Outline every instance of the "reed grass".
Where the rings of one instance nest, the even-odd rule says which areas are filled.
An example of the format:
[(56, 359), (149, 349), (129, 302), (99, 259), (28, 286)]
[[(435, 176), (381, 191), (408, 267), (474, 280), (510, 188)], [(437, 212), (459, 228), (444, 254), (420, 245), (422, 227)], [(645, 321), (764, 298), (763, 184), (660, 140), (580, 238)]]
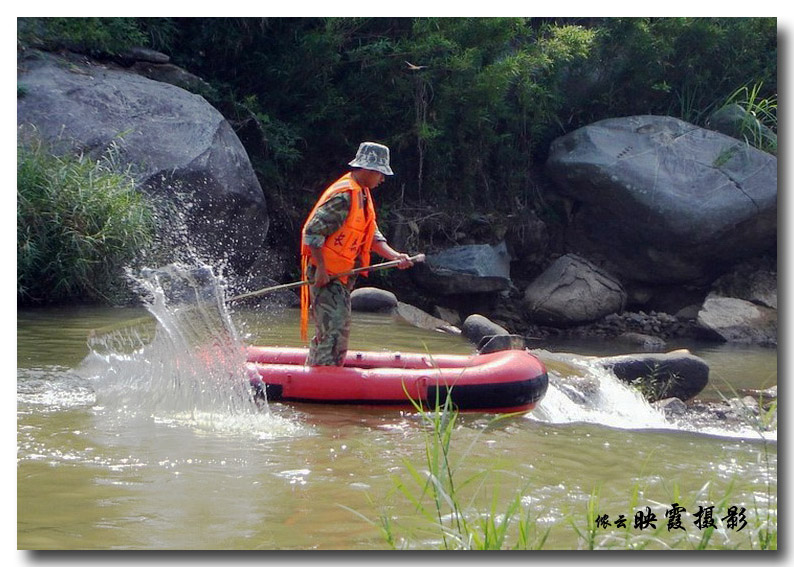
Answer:
[[(500, 505), (498, 489), (494, 489), (489, 498), (483, 488), (499, 485), (492, 471), (482, 471), (460, 480), (461, 465), (468, 451), (453, 460), (453, 448), (458, 415), (448, 398), (428, 408), (417, 402), (413, 403), (423, 428), (424, 442), (424, 458), (419, 466), (405, 458), (403, 465), (409, 478), (395, 478), (395, 492), (409, 503), (418, 516), (408, 519), (413, 525), (418, 518), (420, 527), (401, 535), (403, 522), (383, 511), (376, 522), (355, 511), (350, 510), (380, 530), (385, 542), (392, 549), (435, 548), (445, 550), (541, 550), (546, 546), (551, 533), (570, 526), (581, 550), (644, 550), (648, 549), (711, 550), (747, 549), (756, 550), (777, 550), (776, 512), (771, 507), (771, 487), (767, 485), (767, 504), (764, 512), (756, 501), (754, 515), (748, 514), (746, 545), (734, 536), (729, 536), (722, 520), (735, 496), (734, 482), (716, 494), (714, 482), (708, 481), (695, 493), (685, 497), (676, 483), (669, 490), (668, 499), (691, 513), (698, 510), (698, 503), (713, 503), (715, 524), (696, 531), (692, 528), (670, 532), (666, 518), (660, 513), (653, 528), (637, 530), (629, 517), (624, 528), (598, 526), (598, 520), (602, 513), (600, 486), (593, 489), (582, 510), (580, 504), (554, 525), (542, 525), (525, 504), (527, 487)], [(637, 510), (647, 491), (638, 480), (628, 488), (628, 510)], [(764, 463), (768, 469), (772, 466), (767, 454)]]
[[(384, 511), (375, 522), (354, 510), (346, 508), (380, 530), (385, 541), (390, 548), (399, 549), (411, 546), (414, 541), (430, 542), (433, 547), (443, 550), (541, 549), (545, 543), (549, 530), (540, 528), (524, 502), (524, 491), (519, 491), (503, 505), (497, 487), (488, 497), (486, 485), (498, 486), (493, 480), (491, 471), (481, 471), (461, 480), (457, 463), (463, 463), (468, 451), (453, 460), (452, 440), (457, 426), (458, 413), (452, 405), (451, 396), (437, 400), (428, 408), (419, 401), (411, 400), (421, 422), (424, 439), (424, 459), (419, 467), (406, 458), (402, 463), (409, 478), (395, 478), (395, 492), (406, 500), (417, 514), (420, 525), (408, 537), (400, 537), (397, 532), (403, 527)], [(484, 513), (477, 503), (482, 501), (487, 502)], [(508, 416), (494, 418), (492, 423)]]
[(777, 95), (762, 97), (763, 82), (759, 82), (752, 85), (745, 85), (739, 88), (730, 95), (725, 102), (724, 106), (735, 104), (742, 108), (744, 112), (741, 122), (736, 126), (748, 145), (777, 156)]
[(119, 166), (114, 145), (97, 160), (83, 153), (54, 155), (43, 142), (34, 139), (24, 139), (17, 146), (17, 300), (21, 304), (60, 303), (68, 301), (118, 303), (128, 296), (123, 269), (152, 245), (155, 231), (155, 212), (151, 203), (135, 187), (135, 181), (129, 170)]

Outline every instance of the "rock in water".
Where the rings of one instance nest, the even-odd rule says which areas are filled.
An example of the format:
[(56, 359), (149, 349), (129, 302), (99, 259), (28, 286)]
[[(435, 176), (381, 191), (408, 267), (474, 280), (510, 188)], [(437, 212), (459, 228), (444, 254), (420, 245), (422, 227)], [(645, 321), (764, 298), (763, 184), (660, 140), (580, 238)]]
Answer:
[(372, 312), (392, 312), (398, 307), (398, 301), (394, 293), (384, 290), (372, 287), (364, 287), (353, 290), (351, 294), (351, 307), (353, 311)]
[(542, 274), (527, 287), (524, 296), (524, 305), (530, 318), (534, 323), (556, 326), (570, 326), (595, 321), (609, 314), (622, 311), (626, 302), (626, 293), (621, 284), (605, 271), (588, 261), (576, 255), (569, 254), (558, 259)]
[(762, 344), (774, 347), (777, 343), (777, 311), (760, 305), (756, 305), (742, 299), (723, 297), (710, 293), (698, 314), (697, 322), (699, 326), (724, 341), (728, 342)]

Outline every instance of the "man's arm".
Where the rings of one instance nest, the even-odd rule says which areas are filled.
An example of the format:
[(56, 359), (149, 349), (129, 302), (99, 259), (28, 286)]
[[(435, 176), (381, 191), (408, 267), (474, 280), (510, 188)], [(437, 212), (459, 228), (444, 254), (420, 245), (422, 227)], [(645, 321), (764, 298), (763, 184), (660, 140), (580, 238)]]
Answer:
[(406, 269), (414, 265), (408, 254), (398, 252), (393, 249), (382, 236), (379, 231), (376, 230), (375, 236), (373, 238), (372, 251), (388, 260), (401, 260), (397, 267), (400, 269)]
[(349, 213), (350, 207), (350, 198), (348, 193), (342, 193), (330, 199), (320, 207), (306, 225), (303, 232), (303, 243), (308, 246), (314, 263), (317, 267), (313, 284), (319, 287), (323, 287), (329, 283), (330, 279), (322, 257), (321, 250), (326, 238), (337, 231), (343, 224)]

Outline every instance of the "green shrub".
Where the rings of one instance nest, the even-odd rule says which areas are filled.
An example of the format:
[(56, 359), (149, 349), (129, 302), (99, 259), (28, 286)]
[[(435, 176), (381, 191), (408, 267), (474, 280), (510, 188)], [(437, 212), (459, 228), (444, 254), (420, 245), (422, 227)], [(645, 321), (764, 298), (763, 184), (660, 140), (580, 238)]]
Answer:
[(94, 54), (117, 54), (133, 46), (140, 45), (148, 45), (149, 39), (142, 30), (137, 18), (64, 17), (54, 17), (52, 18), (18, 18), (17, 25), (19, 42), (26, 44), (47, 49), (68, 49), (79, 52)]
[(61, 156), (52, 155), (42, 143), (36, 142), (31, 144), (18, 143), (17, 196), (17, 279), (18, 301), (23, 304), (64, 302), (68, 300), (116, 302), (122, 299), (126, 288), (122, 269), (152, 244), (155, 230), (154, 207), (135, 188), (133, 179), (128, 172), (114, 164), (112, 147), (99, 161), (82, 154)]

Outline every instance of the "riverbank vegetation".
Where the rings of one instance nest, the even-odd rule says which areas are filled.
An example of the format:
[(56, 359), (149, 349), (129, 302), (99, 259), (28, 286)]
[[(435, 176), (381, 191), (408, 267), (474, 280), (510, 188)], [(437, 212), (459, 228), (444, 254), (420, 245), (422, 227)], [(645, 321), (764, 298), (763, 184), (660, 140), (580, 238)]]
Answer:
[(123, 268), (136, 260), (151, 246), (155, 233), (154, 208), (147, 198), (135, 188), (135, 180), (128, 171), (116, 162), (113, 147), (97, 161), (84, 154), (56, 155), (41, 141), (27, 137), (17, 148), (17, 296), (20, 301), (34, 304), (63, 302), (76, 299), (117, 304), (125, 295)]
[[(761, 85), (755, 100), (770, 98), (777, 93), (777, 31), (775, 18), (305, 18), (227, 19), (170, 19), (169, 52), (173, 60), (212, 84), (214, 103), (239, 124), (255, 119), (263, 131), (264, 151), (250, 153), (266, 192), (299, 193), (294, 188), (321, 186), (361, 139), (378, 139), (391, 147), (397, 176), (392, 188), (407, 202), (512, 209), (517, 202), (541, 205), (539, 173), (552, 139), (597, 120), (635, 114), (671, 115), (699, 125), (740, 88)], [(161, 19), (140, 21), (141, 28), (164, 25)]]
[[(777, 28), (776, 18), (542, 18), (18, 18), (18, 45), (54, 50), (67, 49), (122, 63), (124, 51), (139, 44), (166, 53), (172, 62), (203, 79), (201, 94), (225, 115), (245, 146), (265, 194), (271, 218), (270, 246), (289, 246), (318, 191), (343, 169), (361, 140), (377, 140), (390, 146), (395, 174), (379, 202), (381, 228), (388, 234), (398, 231), (432, 241), (459, 232), (434, 217), (441, 210), (456, 224), (475, 214), (500, 216), (491, 226), (504, 226), (508, 215), (531, 210), (551, 226), (561, 223), (566, 213), (542, 172), (549, 146), (555, 138), (600, 119), (639, 114), (671, 115), (704, 126), (712, 112), (729, 102), (743, 105), (776, 134)], [(767, 143), (750, 132), (747, 143)]]

